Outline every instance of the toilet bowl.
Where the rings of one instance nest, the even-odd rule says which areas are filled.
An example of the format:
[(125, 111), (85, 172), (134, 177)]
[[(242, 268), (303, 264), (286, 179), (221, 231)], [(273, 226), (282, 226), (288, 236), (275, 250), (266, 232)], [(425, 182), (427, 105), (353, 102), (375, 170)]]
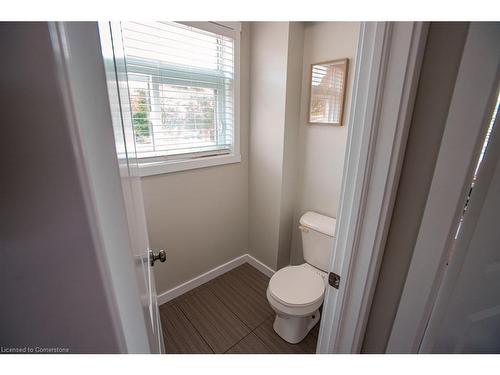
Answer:
[(323, 302), (327, 281), (327, 272), (330, 256), (333, 250), (333, 242), (336, 220), (332, 218), (312, 212), (308, 212), (300, 218), (304, 257), (306, 263), (296, 266), (285, 267), (276, 272), (270, 280), (266, 294), (271, 307), (277, 313), (273, 326), (275, 332), (287, 342), (294, 344), (303, 340), (309, 332), (320, 320), (320, 308)]
[(301, 265), (285, 267), (273, 275), (267, 289), (267, 297), (271, 307), (276, 312), (276, 316), (273, 326), (274, 330), (286, 341), (292, 343), (297, 343), (303, 340), (311, 329), (317, 324), (320, 318), (320, 314), (319, 309), (323, 302), (325, 286), (326, 273), (316, 269), (306, 263)]

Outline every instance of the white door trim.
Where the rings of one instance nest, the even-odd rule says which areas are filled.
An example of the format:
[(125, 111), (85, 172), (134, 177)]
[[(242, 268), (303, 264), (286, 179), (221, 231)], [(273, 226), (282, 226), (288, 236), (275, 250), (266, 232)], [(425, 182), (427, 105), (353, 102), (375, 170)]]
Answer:
[(475, 163), (488, 125), (484, 114), (489, 112), (491, 101), (498, 87), (498, 24), (496, 44), (491, 32), (492, 24), (484, 23), (472, 23), (468, 32), (442, 139), (434, 173), (409, 270), (387, 347), (387, 353), (416, 353), (419, 349), (443, 275), (443, 271), (448, 257), (450, 245), (456, 231), (460, 215), (469, 189)]
[(361, 25), (355, 68), (355, 77), (348, 134), (338, 225), (336, 229), (336, 242), (330, 269), (341, 276), (339, 291), (329, 287), (326, 294), (317, 353), (355, 353), (360, 351), (368, 314), (382, 256), (387, 232), (390, 221), (402, 163), (427, 33), (428, 25), (420, 22), (392, 23), (376, 23), (368, 22)]
[(128, 229), (112, 126), (110, 109), (107, 95), (106, 80), (98, 37), (97, 23), (61, 22), (48, 22), (60, 89), (64, 98), (67, 123), (72, 139), (74, 156), (78, 167), (81, 188), (84, 195), (87, 214), (97, 252), (100, 276), (105, 287), (110, 310), (115, 317), (114, 329), (121, 353), (150, 353), (154, 351), (148, 339), (147, 319), (141, 305)]

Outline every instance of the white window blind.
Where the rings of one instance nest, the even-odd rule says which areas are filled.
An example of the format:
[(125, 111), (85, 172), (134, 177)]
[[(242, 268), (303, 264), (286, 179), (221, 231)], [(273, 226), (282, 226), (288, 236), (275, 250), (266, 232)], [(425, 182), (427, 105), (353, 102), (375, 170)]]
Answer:
[(234, 146), (234, 135), (235, 113), (234, 107), (235, 65), (235, 41), (231, 37), (174, 22), (122, 22), (122, 39), (136, 152), (139, 160), (154, 161), (203, 157), (231, 153)]

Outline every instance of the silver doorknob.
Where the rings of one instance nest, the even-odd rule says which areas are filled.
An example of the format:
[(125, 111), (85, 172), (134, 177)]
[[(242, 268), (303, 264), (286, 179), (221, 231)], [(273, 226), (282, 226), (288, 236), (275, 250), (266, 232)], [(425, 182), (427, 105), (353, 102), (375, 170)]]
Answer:
[(158, 260), (161, 262), (165, 262), (166, 258), (166, 254), (165, 250), (159, 250), (157, 254), (156, 254), (151, 250), (149, 251), (149, 255), (150, 265), (153, 266), (154, 266), (155, 261)]

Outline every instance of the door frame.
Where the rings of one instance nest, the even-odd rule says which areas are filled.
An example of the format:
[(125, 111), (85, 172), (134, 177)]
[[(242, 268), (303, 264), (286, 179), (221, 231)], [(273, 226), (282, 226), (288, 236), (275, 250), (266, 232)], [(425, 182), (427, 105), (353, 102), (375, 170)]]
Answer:
[(362, 22), (360, 29), (354, 72), (355, 76), (353, 88), (339, 212), (335, 235), (336, 241), (329, 269), (341, 277), (339, 290), (327, 287), (317, 349), (318, 353), (360, 353), (365, 329), (380, 266), (397, 190), (416, 93), (429, 23), (417, 22)]
[[(476, 162), (487, 130), (491, 108), (496, 99), (499, 81), (499, 67), (500, 53), (497, 48), (500, 35), (500, 26), (491, 23), (473, 22), (469, 28), (451, 101), (434, 173), (411, 262), (386, 350), (389, 353), (416, 353), (420, 351), (421, 344), (433, 310), (450, 254), (450, 250), (472, 179)], [(494, 35), (490, 31), (496, 27)]]

